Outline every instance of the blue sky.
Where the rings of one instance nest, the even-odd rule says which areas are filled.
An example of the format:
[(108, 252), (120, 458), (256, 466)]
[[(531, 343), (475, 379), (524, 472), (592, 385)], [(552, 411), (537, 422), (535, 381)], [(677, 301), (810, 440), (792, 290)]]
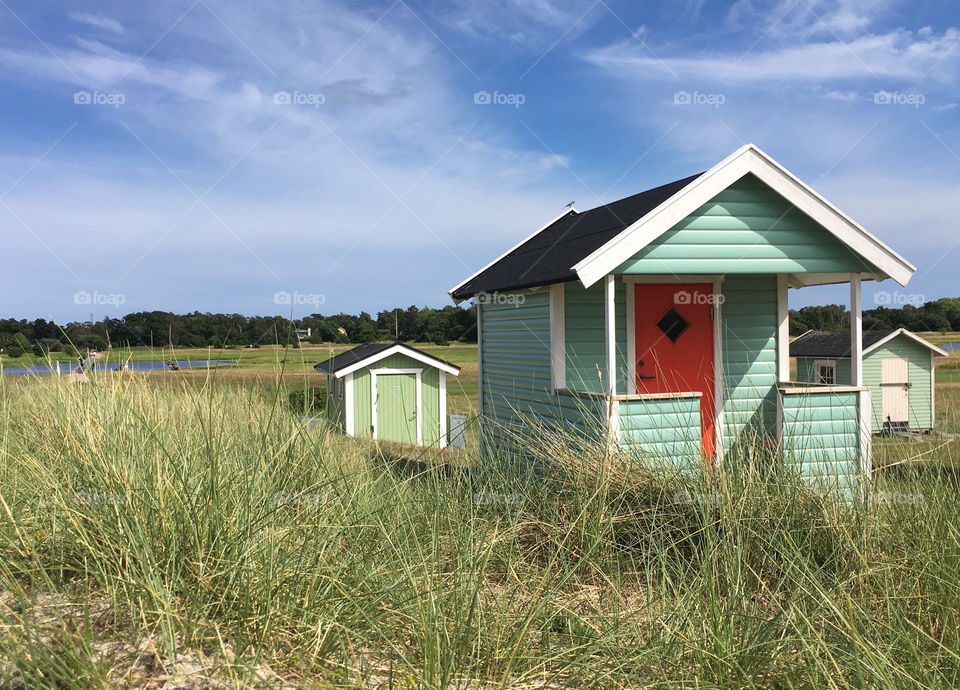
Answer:
[[(876, 289), (900, 303), (960, 295), (960, 8), (954, 0), (771, 0), (636, 2), (609, 0), (401, 0), (378, 2), (175, 0), (161, 3), (85, 2), (2, 0), (0, 4), (0, 222), (4, 229), (3, 316), (83, 319), (150, 309), (298, 315), (447, 302), (446, 291), (574, 201), (581, 210), (706, 169), (746, 142), (754, 142), (919, 267), (907, 289), (887, 283), (867, 288), (865, 307), (874, 307)], [(821, 288), (791, 292), (791, 306), (846, 299), (843, 289)]]

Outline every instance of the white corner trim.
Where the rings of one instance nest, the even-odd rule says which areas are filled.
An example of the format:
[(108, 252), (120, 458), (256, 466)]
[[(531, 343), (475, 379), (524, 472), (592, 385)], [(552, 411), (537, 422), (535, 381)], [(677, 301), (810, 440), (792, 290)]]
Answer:
[(641, 250), (688, 215), (748, 173), (752, 173), (884, 274), (905, 286), (916, 268), (751, 143), (739, 149), (632, 224), (578, 263), (572, 267), (585, 287), (589, 287)]
[(571, 213), (577, 214), (580, 213), (573, 208), (567, 208), (560, 214), (545, 224), (482, 268), (477, 271), (459, 284), (450, 289), (448, 293), (454, 300), (457, 304), (465, 300), (458, 300), (452, 297), (453, 293), (510, 254), (544, 230)]
[(714, 345), (714, 458), (717, 468), (722, 468), (724, 453), (724, 398), (723, 394), (724, 382), (722, 337), (723, 309), (722, 278), (713, 281), (713, 287), (714, 303), (713, 307), (714, 321), (713, 327)]
[(436, 368), (456, 376), (460, 373), (460, 368), (428, 355), (423, 354), (416, 350), (399, 342), (393, 346), (357, 362), (336, 372), (335, 376), (339, 378), (371, 365), (385, 358), (395, 354), (402, 354), (420, 362)]
[(615, 395), (617, 379), (616, 362), (616, 284), (614, 275), (609, 274), (605, 277), (604, 294), (605, 355), (606, 392), (610, 395)]
[(850, 352), (851, 386), (863, 386), (863, 349), (862, 316), (862, 286), (860, 274), (850, 274), (850, 319), (851, 323), (850, 334)]
[(779, 381), (784, 382), (790, 380), (790, 348), (789, 325), (788, 292), (789, 284), (787, 275), (777, 274), (777, 306), (778, 320), (777, 339), (778, 371)]
[(439, 381), (439, 399), (438, 403), (439, 415), (439, 430), (438, 443), (440, 448), (445, 448), (448, 442), (447, 435), (448, 431), (447, 426), (447, 402), (446, 379), (446, 373), (442, 371), (438, 371)]
[(344, 428), (346, 435), (355, 435), (354, 420), (354, 381), (353, 374), (351, 373), (344, 376), (344, 392), (343, 396), (344, 412)]
[(481, 312), (482, 310), (482, 304), (478, 303), (476, 307), (477, 321), (476, 325), (477, 335), (477, 370), (478, 392), (478, 415), (482, 420), (484, 412), (484, 382), (483, 359), (483, 341), (482, 318)]
[(549, 293), (550, 305), (550, 340), (551, 362), (551, 378), (554, 391), (566, 388), (566, 354), (565, 331), (565, 283), (551, 284)]
[(635, 395), (637, 391), (637, 377), (636, 330), (636, 287), (634, 283), (625, 281), (626, 347), (627, 354), (626, 389), (628, 395)]
[(882, 346), (891, 340), (901, 335), (905, 336), (926, 347), (938, 356), (947, 357), (949, 353), (919, 336), (903, 328), (899, 328), (884, 338), (863, 349), (863, 354), (865, 355), (874, 350)]
[(422, 393), (422, 369), (379, 368), (370, 370), (371, 388), (371, 414), (372, 436), (374, 440), (378, 439), (378, 431), (379, 427), (378, 418), (379, 412), (378, 408), (377, 379), (378, 375), (415, 375), (415, 403), (416, 425), (416, 445), (423, 445), (422, 424), (423, 420)]
[(872, 402), (870, 389), (859, 392), (859, 418), (860, 464), (862, 473), (867, 480), (871, 479), (872, 475)]

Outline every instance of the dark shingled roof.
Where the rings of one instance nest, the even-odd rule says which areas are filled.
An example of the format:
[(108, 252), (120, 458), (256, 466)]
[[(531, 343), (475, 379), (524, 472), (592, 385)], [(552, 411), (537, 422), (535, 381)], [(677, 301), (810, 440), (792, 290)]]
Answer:
[(508, 254), (452, 292), (452, 298), (459, 300), (469, 299), (478, 293), (508, 290), (568, 281), (576, 278), (572, 267), (703, 174), (698, 174), (583, 212), (570, 211)]
[(352, 365), (370, 358), (397, 345), (440, 363), (459, 369), (461, 367), (412, 347), (399, 341), (382, 343), (366, 343), (334, 356), (316, 365), (314, 369), (321, 373), (333, 374)]
[[(798, 357), (850, 358), (851, 337), (849, 332), (822, 332), (812, 331), (804, 334), (790, 343), (790, 356)], [(864, 331), (862, 337), (864, 350), (893, 333), (894, 329)]]

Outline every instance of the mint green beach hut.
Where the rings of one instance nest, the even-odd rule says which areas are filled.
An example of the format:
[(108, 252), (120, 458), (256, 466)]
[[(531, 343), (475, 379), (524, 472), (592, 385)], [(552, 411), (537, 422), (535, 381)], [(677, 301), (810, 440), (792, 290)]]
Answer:
[[(804, 477), (852, 484), (871, 474), (871, 389), (865, 384), (861, 324), (861, 284), (863, 280), (908, 282), (916, 269), (909, 262), (754, 145), (743, 146), (711, 169), (586, 211), (568, 208), (449, 292), (456, 302), (473, 299), (478, 311), (480, 435), (485, 448), (506, 447), (523, 432), (549, 424), (560, 430), (594, 429), (619, 451), (692, 466), (740, 461), (760, 449), (779, 448), (778, 457)], [(788, 291), (829, 284), (849, 284), (853, 328), (850, 335), (851, 380), (821, 386), (791, 380)]]
[(447, 388), (447, 375), (459, 376), (459, 367), (403, 343), (365, 343), (315, 365), (315, 370), (327, 375), (327, 395), (326, 414), (329, 421), (349, 435), (414, 445), (446, 447), (448, 443)]
[[(904, 431), (931, 431), (935, 424), (935, 357), (947, 357), (948, 353), (917, 335), (903, 328), (865, 331), (863, 335), (863, 383), (870, 388), (873, 401), (871, 427), (873, 433)], [(850, 347), (849, 333), (829, 333), (810, 331), (795, 339), (791, 344), (791, 356), (796, 358), (798, 380), (819, 385), (848, 384), (851, 380)]]

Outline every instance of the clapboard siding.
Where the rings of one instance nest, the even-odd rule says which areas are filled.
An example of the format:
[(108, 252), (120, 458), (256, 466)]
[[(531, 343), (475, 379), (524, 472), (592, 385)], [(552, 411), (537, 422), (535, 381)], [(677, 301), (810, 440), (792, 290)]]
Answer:
[(615, 273), (638, 274), (709, 274), (845, 272), (874, 270), (836, 238), (754, 176), (747, 175), (709, 201), (618, 268)]
[[(591, 392), (606, 392), (605, 315), (604, 286), (603, 280), (585, 290), (580, 282), (573, 281), (564, 285), (565, 332), (567, 368), (566, 372), (567, 388)], [(626, 339), (626, 289), (631, 286), (626, 286), (618, 278), (615, 291), (617, 377), (616, 388), (617, 393), (625, 393), (627, 384)]]
[(640, 457), (661, 463), (688, 468), (698, 467), (701, 455), (700, 440), (700, 400), (696, 397), (672, 399), (634, 400), (619, 402), (619, 421), (618, 442), (623, 449)]
[(742, 444), (748, 446), (774, 433), (776, 420), (777, 348), (777, 279), (775, 275), (728, 276), (722, 286), (722, 337), (723, 397), (722, 412), (724, 449), (729, 450)]
[(604, 421), (602, 405), (598, 400), (554, 393), (552, 389), (550, 343), (549, 289), (516, 291), (509, 294), (512, 299), (479, 305), (482, 334), (480, 354), (481, 389), (485, 443), (499, 449), (513, 448), (517, 439), (527, 432), (535, 432), (538, 425), (596, 435)]
[(860, 453), (859, 394), (855, 392), (783, 393), (783, 430), (781, 444), (785, 464), (806, 479), (837, 484), (848, 487), (853, 486), (861, 476)]

